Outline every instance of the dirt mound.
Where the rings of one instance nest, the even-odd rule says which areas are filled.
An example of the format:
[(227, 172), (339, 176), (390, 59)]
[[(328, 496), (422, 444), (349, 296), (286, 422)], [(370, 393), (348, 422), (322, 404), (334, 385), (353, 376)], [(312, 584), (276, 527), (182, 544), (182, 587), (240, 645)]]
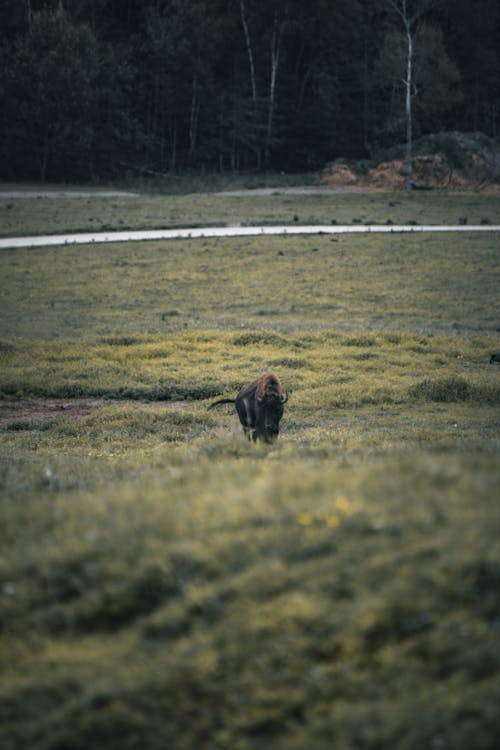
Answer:
[[(481, 190), (500, 193), (500, 144), (482, 133), (468, 133), (447, 132), (423, 137), (413, 143), (413, 188), (427, 189), (444, 188), (459, 190)], [(404, 155), (405, 149), (404, 145), (398, 145), (377, 154), (373, 161), (363, 160), (357, 161), (338, 159), (326, 167), (322, 175), (322, 180), (334, 188), (346, 188), (351, 187), (371, 189), (390, 190), (406, 189), (406, 165)]]

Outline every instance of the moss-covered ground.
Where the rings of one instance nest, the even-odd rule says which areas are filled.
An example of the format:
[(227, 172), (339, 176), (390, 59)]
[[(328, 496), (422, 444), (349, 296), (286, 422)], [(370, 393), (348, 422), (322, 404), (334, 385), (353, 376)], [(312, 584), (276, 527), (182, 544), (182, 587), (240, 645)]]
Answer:
[[(22, 750), (175, 750), (348, 750), (497, 749), (500, 736), (500, 427), (500, 368), (488, 359), (500, 346), (499, 239), (496, 234), (229, 239), (3, 251), (0, 260), (0, 672), (0, 748)], [(247, 443), (231, 406), (206, 410), (215, 396), (234, 396), (240, 385), (270, 369), (278, 373), (289, 396), (278, 442), (271, 447)], [(433, 196), (432, 214), (453, 224), (478, 198)], [(280, 195), (241, 208), (241, 222), (279, 212)], [(347, 213), (361, 218), (369, 196), (341, 196)], [(51, 220), (27, 213), (27, 232), (61, 230)], [(320, 217), (324, 196), (310, 197), (299, 211)], [(88, 408), (44, 411), (43, 402), (79, 402)], [(197, 198), (185, 196), (179, 223), (187, 224), (189, 199), (196, 213)], [(65, 213), (68, 201), (55, 201), (52, 209)], [(494, 205), (481, 206), (477, 213), (493, 215)], [(385, 195), (386, 204), (412, 198)], [(151, 211), (146, 196), (140, 211)]]

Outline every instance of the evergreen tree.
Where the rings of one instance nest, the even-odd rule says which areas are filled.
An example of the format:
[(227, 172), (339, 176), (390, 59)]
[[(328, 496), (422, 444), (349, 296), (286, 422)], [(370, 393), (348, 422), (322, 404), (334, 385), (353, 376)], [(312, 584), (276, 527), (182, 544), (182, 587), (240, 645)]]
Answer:
[(101, 179), (128, 169), (157, 172), (181, 169), (316, 169), (340, 155), (355, 158), (372, 155), (378, 147), (406, 139), (410, 169), (412, 137), (444, 129), (480, 130), (498, 137), (500, 110), (500, 4), (495, 0), (396, 0), (310, 0), (306, 5), (300, 0), (90, 0), (4, 0), (0, 5), (0, 66), (0, 177), (15, 179)]
[(93, 117), (96, 104), (97, 83), (99, 72), (99, 55), (95, 38), (87, 26), (74, 26), (63, 9), (33, 13), (27, 34), (17, 38), (3, 50), (4, 66), (4, 81), (2, 89), (2, 102), (4, 113), (4, 134), (2, 145), (8, 159), (11, 177), (21, 174), (31, 178), (56, 179), (88, 178), (94, 139)]

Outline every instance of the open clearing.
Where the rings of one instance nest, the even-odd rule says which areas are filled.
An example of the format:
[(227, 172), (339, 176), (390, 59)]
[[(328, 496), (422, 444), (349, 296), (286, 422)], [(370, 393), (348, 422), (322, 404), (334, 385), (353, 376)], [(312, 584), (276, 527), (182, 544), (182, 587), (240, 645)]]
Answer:
[[(0, 671), (0, 747), (45, 750), (199, 750), (349, 750), (496, 749), (500, 735), (500, 504), (500, 366), (488, 363), (492, 351), (500, 350), (499, 234), (467, 231), (218, 237), (2, 249), (0, 292)], [(370, 222), (492, 226), (500, 223), (498, 201), (486, 196), (355, 195), (331, 195), (161, 196), (120, 199), (0, 199), (2, 237), (91, 231), (144, 230), (199, 224), (304, 222), (353, 225)], [(234, 395), (242, 384), (266, 370), (277, 371), (289, 395), (279, 441), (271, 447), (246, 442), (232, 406), (207, 411), (214, 397)]]

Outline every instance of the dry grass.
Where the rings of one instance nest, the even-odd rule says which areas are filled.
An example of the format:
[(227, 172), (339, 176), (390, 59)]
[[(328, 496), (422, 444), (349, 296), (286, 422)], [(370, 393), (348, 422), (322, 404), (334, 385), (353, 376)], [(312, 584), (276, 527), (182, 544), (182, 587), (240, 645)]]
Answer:
[(414, 192), (410, 194), (377, 192), (354, 194), (337, 193), (314, 195), (289, 194), (277, 187), (274, 195), (227, 195), (201, 192), (195, 195), (142, 195), (136, 198), (104, 198), (100, 197), (56, 199), (45, 197), (16, 200), (0, 195), (0, 236), (28, 235), (72, 231), (95, 231), (115, 229), (145, 229), (170, 227), (243, 223), (317, 223), (324, 224), (379, 223), (456, 224), (465, 220), (470, 224), (500, 224), (500, 204), (497, 196), (477, 194), (462, 194)]
[(499, 282), (497, 235), (465, 234), (457, 241), (456, 235), (365, 235), (361, 236), (215, 239), (113, 244), (97, 248), (90, 246), (2, 251), (1, 336), (48, 339), (106, 338), (119, 340), (139, 334), (168, 335), (173, 331), (200, 329), (259, 329), (273, 332), (302, 330), (371, 331), (412, 331), (426, 335), (436, 333), (497, 334), (498, 324), (497, 290)]
[[(443, 748), (493, 750), (500, 735), (498, 704), (500, 697), (500, 516), (496, 500), (499, 478), (499, 369), (489, 363), (489, 352), (498, 348), (498, 266), (495, 236), (454, 238), (374, 237), (245, 240), (160, 243), (6, 252), (2, 254), (0, 394), (10, 400), (101, 397), (90, 412), (24, 412), (4, 420), (0, 429), (0, 609), (0, 747), (45, 750), (223, 749), (240, 750), (355, 750)], [(232, 407), (207, 412), (212, 395), (233, 395), (243, 382), (269, 368), (277, 371), (290, 394), (278, 443), (271, 448), (246, 442)]]

